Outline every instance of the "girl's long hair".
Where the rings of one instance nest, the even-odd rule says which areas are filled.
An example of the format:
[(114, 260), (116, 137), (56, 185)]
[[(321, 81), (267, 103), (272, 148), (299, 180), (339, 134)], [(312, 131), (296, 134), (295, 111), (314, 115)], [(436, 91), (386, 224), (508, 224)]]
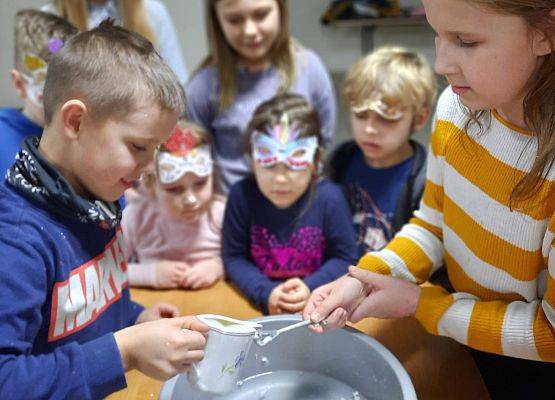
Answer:
[[(220, 83), (219, 110), (224, 111), (233, 104), (237, 92), (236, 71), (239, 56), (226, 40), (217, 15), (216, 6), (219, 0), (205, 0), (205, 7), (206, 26), (209, 45), (209, 54), (203, 61), (197, 70), (210, 65), (217, 69)], [(286, 92), (291, 86), (294, 80), (295, 74), (294, 47), (299, 45), (290, 38), (288, 24), (288, 9), (286, 0), (275, 0), (278, 6), (280, 17), (280, 25), (279, 32), (272, 47), (269, 51), (273, 66), (277, 69), (281, 78), (280, 92)]]
[[(531, 169), (514, 187), (510, 199), (510, 204), (523, 201), (531, 198), (540, 191), (545, 177), (554, 164), (555, 156), (555, 44), (551, 41), (551, 53), (545, 56), (540, 67), (537, 72), (528, 83), (528, 92), (524, 99), (524, 121), (531, 132), (537, 144), (537, 153)], [(478, 6), (497, 13), (522, 17), (531, 28), (542, 33), (549, 38), (555, 38), (555, 18), (549, 14), (555, 8), (554, 0), (466, 0)], [(481, 129), (486, 112), (482, 111), (474, 112), (467, 110), (470, 118), (467, 127), (473, 123), (477, 123)]]
[[(157, 39), (151, 27), (143, 0), (118, 0), (119, 12), (124, 27), (141, 35), (156, 45)], [(59, 15), (65, 18), (80, 30), (85, 31), (89, 29), (88, 24), (88, 7), (87, 0), (55, 0), (54, 3), (58, 11)]]

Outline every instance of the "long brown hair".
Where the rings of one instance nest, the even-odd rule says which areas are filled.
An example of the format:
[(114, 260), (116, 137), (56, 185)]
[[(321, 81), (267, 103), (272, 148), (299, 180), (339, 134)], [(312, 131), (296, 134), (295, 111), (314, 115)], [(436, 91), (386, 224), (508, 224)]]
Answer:
[[(532, 77), (528, 83), (529, 90), (524, 99), (524, 121), (536, 140), (538, 150), (530, 172), (518, 182), (511, 193), (510, 204), (529, 199), (539, 192), (547, 174), (554, 164), (555, 157), (555, 50), (553, 41), (551, 41), (551, 54), (546, 55), (536, 75)], [(478, 6), (500, 14), (512, 15), (522, 17), (532, 29), (539, 31), (549, 38), (555, 38), (555, 19), (550, 13), (555, 7), (554, 0), (466, 0)], [(479, 121), (484, 115), (484, 111), (470, 112), (471, 122), (476, 122), (481, 125)]]
[[(157, 43), (156, 37), (149, 22), (149, 20), (143, 0), (118, 0), (119, 11), (123, 26), (127, 29), (139, 34), (155, 44)], [(54, 2), (59, 14), (82, 31), (88, 30), (88, 9), (87, 0), (55, 0)]]
[[(223, 111), (233, 104), (237, 90), (236, 73), (237, 55), (226, 39), (217, 16), (216, 7), (219, 0), (205, 0), (205, 11), (207, 35), (209, 42), (209, 54), (201, 64), (200, 68), (211, 65), (217, 69), (220, 82), (219, 110)], [(288, 9), (286, 0), (275, 0), (278, 6), (280, 17), (280, 30), (270, 51), (272, 62), (279, 72), (281, 79), (280, 92), (286, 92), (292, 85), (295, 73), (295, 66), (292, 40), (289, 34), (288, 19)]]

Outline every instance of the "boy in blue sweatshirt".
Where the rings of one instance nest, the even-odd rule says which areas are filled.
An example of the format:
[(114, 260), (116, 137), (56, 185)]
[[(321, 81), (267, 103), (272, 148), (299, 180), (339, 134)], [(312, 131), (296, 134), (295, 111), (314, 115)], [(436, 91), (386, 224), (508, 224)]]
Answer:
[(15, 65), (11, 72), (12, 81), (17, 92), (23, 103), (23, 109), (9, 108), (0, 108), (0, 176), (3, 180), (6, 170), (13, 164), (15, 156), (21, 147), (21, 143), (26, 136), (32, 135), (39, 136), (42, 132), (44, 121), (44, 111), (42, 103), (44, 81), (48, 60), (68, 38), (77, 33), (77, 29), (64, 19), (51, 14), (35, 10), (20, 10), (15, 17)]
[(44, 91), (45, 128), (42, 137), (27, 137), (0, 187), (0, 399), (99, 399), (126, 386), (125, 372), (135, 368), (156, 379), (166, 379), (187, 369), (202, 358), (207, 327), (192, 317), (176, 317), (178, 312), (174, 306), (160, 305), (145, 309), (130, 300), (120, 221), (121, 211), (116, 201), (140, 176), (151, 159), (155, 148), (171, 134), (184, 107), (184, 96), (178, 80), (155, 51), (151, 43), (139, 36), (106, 22), (93, 30), (75, 35), (53, 54), (49, 62)]

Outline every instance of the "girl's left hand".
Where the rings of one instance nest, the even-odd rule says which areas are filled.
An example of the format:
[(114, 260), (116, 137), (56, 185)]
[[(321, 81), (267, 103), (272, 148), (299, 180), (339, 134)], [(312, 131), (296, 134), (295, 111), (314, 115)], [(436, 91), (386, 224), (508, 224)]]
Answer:
[(182, 287), (195, 290), (209, 287), (216, 283), (224, 275), (222, 262), (219, 260), (206, 260), (193, 264), (184, 274), (181, 284)]
[(355, 323), (367, 317), (386, 318), (398, 318), (414, 316), (419, 301), (421, 290), (420, 286), (402, 279), (370, 272), (364, 270), (356, 267), (349, 267), (349, 276), (354, 277), (362, 283), (369, 294), (351, 313), (348, 318), (350, 321)]
[(176, 306), (169, 304), (164, 303), (160, 303), (153, 306), (144, 309), (139, 315), (135, 323), (136, 324), (157, 320), (164, 318), (173, 318), (179, 316), (179, 310)]
[(311, 292), (307, 285), (300, 278), (290, 278), (282, 284), (282, 293), (278, 302), (278, 307), (285, 312), (294, 313), (302, 311), (306, 304), (310, 296)]

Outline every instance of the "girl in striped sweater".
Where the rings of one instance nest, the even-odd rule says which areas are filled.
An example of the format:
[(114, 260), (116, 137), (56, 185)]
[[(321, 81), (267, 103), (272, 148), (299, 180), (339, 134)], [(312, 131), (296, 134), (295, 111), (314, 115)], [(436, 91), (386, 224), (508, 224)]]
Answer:
[[(492, 398), (536, 397), (550, 388), (555, 371), (555, 0), (423, 0), (428, 21), (436, 33), (436, 72), (445, 75), (451, 85), (440, 98), (430, 147), (426, 186), (420, 207), (412, 219), (382, 251), (366, 254), (347, 276), (314, 291), (304, 312), (304, 317), (318, 322), (325, 318), (329, 327), (340, 326), (348, 320), (355, 322), (366, 317), (397, 317), (414, 316), (430, 333), (450, 337), (470, 347)], [(438, 286), (419, 286), (441, 267), (447, 268), (451, 290)]]

